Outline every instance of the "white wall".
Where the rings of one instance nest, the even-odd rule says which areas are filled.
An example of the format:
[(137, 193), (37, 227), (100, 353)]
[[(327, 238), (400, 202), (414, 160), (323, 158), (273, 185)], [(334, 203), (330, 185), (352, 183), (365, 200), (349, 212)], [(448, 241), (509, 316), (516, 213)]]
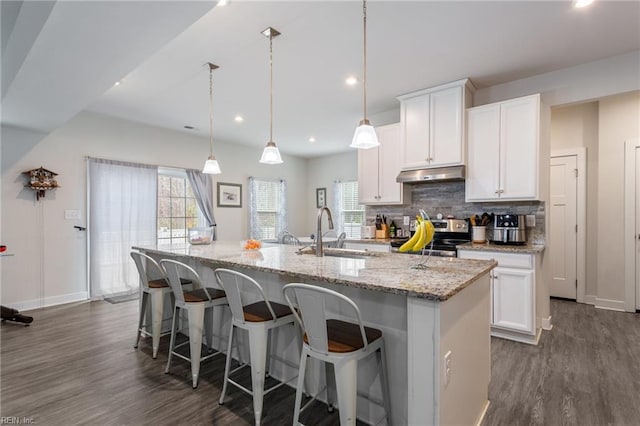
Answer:
[[(345, 153), (315, 158), (308, 160), (307, 178), (308, 186), (307, 197), (306, 229), (302, 235), (315, 234), (317, 225), (316, 188), (327, 188), (327, 205), (332, 209), (334, 197), (333, 185), (336, 180), (345, 181), (357, 180), (357, 151), (353, 150)], [(324, 219), (323, 230), (327, 229), (325, 220)]]
[(585, 147), (587, 151), (587, 198), (586, 263), (586, 295), (593, 300), (597, 294), (598, 230), (598, 123), (599, 117), (598, 102), (588, 102), (586, 103), (552, 109), (551, 128), (551, 150), (560, 150), (579, 147)]
[[(86, 225), (86, 156), (187, 168), (201, 168), (208, 155), (208, 137), (191, 135), (138, 124), (93, 113), (82, 113), (61, 128), (41, 139), (42, 135), (2, 127), (2, 241), (15, 256), (2, 258), (1, 302), (22, 309), (86, 298), (86, 233), (73, 230), (73, 225)], [(284, 165), (270, 166), (259, 164), (260, 149), (214, 142), (214, 150), (224, 172), (214, 180), (243, 184), (243, 208), (214, 208), (220, 239), (242, 239), (248, 236), (247, 182), (249, 176), (280, 178), (286, 179), (288, 187), (288, 208), (290, 212), (307, 211), (307, 185), (306, 172), (307, 160), (284, 155)], [(20, 173), (41, 166), (59, 173), (58, 182), (62, 187), (48, 192), (44, 200), (36, 203), (34, 191), (24, 188), (27, 179)], [(288, 228), (300, 234), (307, 229), (306, 217), (290, 213)], [(64, 209), (75, 209), (83, 212), (81, 221), (64, 220)]]
[(609, 225), (598, 227), (598, 289), (596, 305), (618, 309), (624, 309), (625, 288), (624, 283), (624, 249), (623, 226), (618, 226), (624, 223), (624, 140), (640, 137), (640, 90), (632, 93), (605, 98), (599, 102), (599, 133), (598, 216), (601, 222), (606, 219)]

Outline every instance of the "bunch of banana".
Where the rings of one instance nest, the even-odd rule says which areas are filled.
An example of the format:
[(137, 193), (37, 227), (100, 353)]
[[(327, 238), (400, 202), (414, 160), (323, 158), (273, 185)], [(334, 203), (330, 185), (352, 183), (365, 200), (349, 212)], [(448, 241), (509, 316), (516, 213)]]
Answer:
[(416, 251), (422, 250), (426, 245), (430, 243), (433, 238), (435, 231), (433, 224), (428, 220), (423, 219), (421, 216), (417, 216), (416, 231), (412, 237), (399, 248), (399, 252)]

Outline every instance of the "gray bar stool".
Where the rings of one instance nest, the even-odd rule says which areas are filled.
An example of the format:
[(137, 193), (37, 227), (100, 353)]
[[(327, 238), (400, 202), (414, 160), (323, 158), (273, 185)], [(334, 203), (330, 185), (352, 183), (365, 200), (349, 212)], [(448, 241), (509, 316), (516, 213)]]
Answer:
[[(391, 424), (391, 414), (384, 340), (380, 330), (363, 326), (359, 308), (351, 299), (337, 292), (322, 287), (305, 284), (293, 283), (283, 287), (284, 296), (304, 332), (302, 352), (299, 370), (294, 413), (293, 424), (298, 426), (300, 413), (313, 401), (315, 397), (301, 408), (301, 403), (307, 358), (310, 356), (333, 366), (341, 425), (356, 425), (357, 361), (375, 353), (378, 363), (387, 424)], [(338, 304), (352, 308), (357, 323), (327, 318), (326, 304), (335, 308)], [(334, 403), (329, 384), (331, 377), (327, 368), (327, 399), (330, 411)], [(294, 294), (301, 316), (296, 311), (290, 294)], [(326, 299), (333, 299), (329, 304)]]
[[(296, 325), (292, 312), (286, 305), (271, 301), (267, 299), (260, 284), (250, 277), (241, 273), (229, 269), (219, 268), (215, 270), (216, 279), (226, 293), (232, 314), (231, 328), (229, 336), (223, 388), (218, 404), (223, 404), (228, 383), (251, 395), (253, 399), (255, 426), (260, 425), (261, 421), (264, 395), (293, 380), (295, 376), (268, 389), (264, 389), (266, 371), (268, 367), (267, 360), (269, 353), (269, 336), (272, 329), (286, 325)], [(246, 364), (241, 365), (230, 372), (232, 346), (235, 327), (248, 331), (252, 386), (251, 391), (228, 377), (245, 366)], [(248, 304), (243, 303), (243, 296), (250, 293), (257, 294), (260, 301)], [(299, 336), (297, 329), (295, 334)], [(274, 355), (273, 359), (278, 359)]]
[[(213, 307), (227, 305), (226, 293), (219, 289), (204, 287), (198, 273), (188, 265), (174, 260), (164, 259), (159, 262), (166, 273), (175, 298), (175, 303), (169, 353), (165, 373), (169, 373), (171, 362), (174, 355), (191, 363), (192, 384), (193, 388), (197, 388), (200, 366), (200, 362), (221, 353), (219, 350), (201, 358), (202, 345), (203, 325), (206, 332), (208, 348), (211, 353), (213, 346)], [(180, 310), (187, 310), (189, 341), (176, 346), (175, 342), (178, 329), (178, 318)], [(188, 276), (192, 277), (194, 289), (190, 291), (184, 291), (181, 284), (180, 278)], [(174, 350), (188, 342), (190, 346), (189, 358), (180, 354)]]
[[(152, 357), (156, 359), (159, 346), (160, 337), (169, 334), (170, 332), (161, 333), (164, 311), (164, 297), (172, 294), (168, 280), (164, 271), (154, 259), (145, 254), (133, 250), (130, 254), (135, 263), (140, 279), (140, 289), (141, 293), (140, 302), (140, 311), (135, 344), (134, 348), (138, 347), (139, 341), (141, 335), (151, 335), (152, 339)], [(144, 318), (150, 305), (151, 311), (151, 332), (147, 332), (148, 325), (144, 323)], [(186, 279), (181, 279), (181, 285), (189, 285), (193, 281)]]

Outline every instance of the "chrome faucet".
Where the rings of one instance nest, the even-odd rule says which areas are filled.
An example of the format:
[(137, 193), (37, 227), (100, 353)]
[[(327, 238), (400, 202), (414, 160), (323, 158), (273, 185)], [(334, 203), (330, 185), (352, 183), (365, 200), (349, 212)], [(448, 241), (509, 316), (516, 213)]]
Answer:
[(326, 209), (328, 219), (329, 229), (332, 230), (334, 229), (331, 212), (329, 208), (325, 206), (318, 209), (317, 220), (316, 245), (316, 249), (315, 249), (317, 257), (323, 257), (322, 228), (322, 214)]

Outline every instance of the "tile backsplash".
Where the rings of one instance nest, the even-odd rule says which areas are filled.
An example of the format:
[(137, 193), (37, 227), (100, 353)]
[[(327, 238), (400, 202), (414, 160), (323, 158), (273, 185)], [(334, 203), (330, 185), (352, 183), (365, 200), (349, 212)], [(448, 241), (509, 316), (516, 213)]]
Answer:
[(536, 201), (508, 202), (487, 202), (469, 203), (465, 202), (465, 182), (440, 182), (425, 184), (412, 184), (410, 195), (410, 203), (400, 206), (366, 206), (366, 224), (373, 225), (377, 214), (386, 215), (389, 224), (393, 220), (398, 227), (407, 228), (403, 224), (403, 216), (407, 215), (413, 217), (417, 214), (418, 209), (422, 208), (434, 219), (439, 212), (444, 216), (452, 215), (456, 218), (468, 218), (472, 215), (480, 215), (484, 212), (498, 214), (510, 213), (536, 216), (536, 226), (532, 228), (527, 228), (527, 238), (530, 242), (539, 243), (545, 243), (544, 233), (545, 211), (544, 202)]

